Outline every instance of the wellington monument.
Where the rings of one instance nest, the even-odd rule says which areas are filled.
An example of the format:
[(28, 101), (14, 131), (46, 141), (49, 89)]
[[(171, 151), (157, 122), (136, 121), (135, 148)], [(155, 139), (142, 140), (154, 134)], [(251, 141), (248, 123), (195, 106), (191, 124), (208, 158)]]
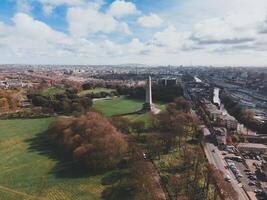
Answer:
[(160, 111), (160, 109), (157, 109), (153, 103), (152, 100), (152, 92), (151, 77), (149, 76), (146, 82), (146, 93), (145, 104), (144, 102), (142, 111), (147, 112), (151, 112), (155, 114), (158, 114)]
[(152, 96), (151, 81), (151, 77), (149, 76), (146, 82), (146, 94), (145, 103), (143, 105), (143, 110), (146, 111), (152, 111), (152, 110), (154, 106), (152, 102)]

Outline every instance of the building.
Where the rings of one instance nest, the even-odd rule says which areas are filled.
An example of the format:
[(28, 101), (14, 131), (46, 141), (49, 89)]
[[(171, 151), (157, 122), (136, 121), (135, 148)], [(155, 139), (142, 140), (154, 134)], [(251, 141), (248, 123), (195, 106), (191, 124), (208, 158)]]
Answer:
[(222, 112), (219, 110), (218, 109), (214, 104), (210, 103), (206, 104), (205, 105), (205, 109), (207, 113), (207, 114), (212, 121), (216, 122), (218, 118), (218, 117), (222, 115)]
[(169, 86), (174, 86), (181, 82), (181, 78), (161, 78), (163, 79), (159, 79), (158, 82), (159, 85), (162, 85), (166, 87)]
[(213, 134), (215, 135), (216, 139), (218, 145), (226, 145), (227, 141), (226, 143), (227, 136), (227, 132), (226, 128), (218, 127), (214, 127), (214, 130)]
[(246, 151), (255, 153), (259, 153), (263, 154), (267, 152), (267, 146), (263, 144), (253, 143), (239, 143), (239, 145), (237, 147), (238, 150), (242, 152), (243, 150), (243, 152)]
[(217, 117), (217, 125), (220, 126), (226, 127), (229, 130), (237, 130), (238, 124), (237, 120), (233, 117), (229, 115), (221, 115)]

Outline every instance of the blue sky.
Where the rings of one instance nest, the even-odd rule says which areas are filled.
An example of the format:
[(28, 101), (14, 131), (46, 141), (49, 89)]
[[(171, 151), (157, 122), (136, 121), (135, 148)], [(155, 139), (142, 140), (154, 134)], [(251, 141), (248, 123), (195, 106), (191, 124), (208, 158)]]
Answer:
[(262, 66), (267, 65), (267, 0), (261, 0), (176, 0), (52, 0), (0, 0), (0, 63), (59, 64), (106, 64), (139, 63), (154, 65), (161, 64), (186, 65), (190, 64), (199, 65), (253, 65)]

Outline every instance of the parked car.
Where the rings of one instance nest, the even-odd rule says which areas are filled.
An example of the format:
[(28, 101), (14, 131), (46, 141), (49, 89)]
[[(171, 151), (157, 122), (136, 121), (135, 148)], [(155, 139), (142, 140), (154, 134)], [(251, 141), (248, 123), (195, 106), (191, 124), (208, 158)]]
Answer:
[(255, 184), (256, 183), (251, 181), (247, 184), (250, 186), (254, 186)]
[(256, 179), (257, 181), (257, 178), (253, 176), (252, 176), (247, 177), (251, 180), (255, 181)]
[(225, 175), (224, 179), (229, 182), (231, 181), (231, 177), (229, 175)]
[(257, 188), (253, 191), (258, 194), (259, 194), (263, 192), (261, 189)]

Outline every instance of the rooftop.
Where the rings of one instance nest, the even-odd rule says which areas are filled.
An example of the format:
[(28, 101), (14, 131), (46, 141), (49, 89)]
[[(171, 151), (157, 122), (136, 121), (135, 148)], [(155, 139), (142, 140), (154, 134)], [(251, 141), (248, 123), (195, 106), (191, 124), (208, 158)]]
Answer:
[(239, 142), (238, 147), (242, 147), (255, 148), (266, 148), (267, 150), (267, 146), (263, 144), (255, 143), (240, 143)]

